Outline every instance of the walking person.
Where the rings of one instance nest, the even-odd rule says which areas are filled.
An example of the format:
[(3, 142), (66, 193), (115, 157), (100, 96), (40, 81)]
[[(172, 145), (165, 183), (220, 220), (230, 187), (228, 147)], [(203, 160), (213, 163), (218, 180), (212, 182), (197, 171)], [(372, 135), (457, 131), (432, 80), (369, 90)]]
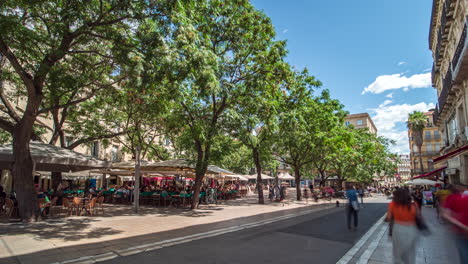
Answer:
[(423, 197), (420, 189), (418, 187), (413, 194), (413, 199), (418, 206), (419, 208), (419, 210), (421, 210), (423, 201)]
[(444, 207), (442, 210), (443, 217), (453, 226), (453, 229), (461, 263), (468, 263), (468, 196), (463, 194), (464, 190), (463, 186), (458, 186), (453, 189), (453, 193), (448, 196), (445, 201)]
[(392, 223), (391, 233), (393, 248), (394, 264), (408, 264), (416, 262), (416, 245), (419, 233), (416, 223), (416, 219), (419, 213), (419, 207), (411, 201), (411, 196), (408, 189), (404, 188), (399, 188), (394, 192), (393, 201), (389, 204), (386, 219), (387, 221)]
[(362, 187), (361, 186), (358, 190), (358, 194), (360, 198), (361, 202), (361, 206), (363, 205), (364, 191)]
[(352, 230), (351, 225), (351, 218), (353, 215), (354, 221), (354, 229), (356, 230), (358, 226), (358, 218), (359, 204), (357, 196), (359, 196), (358, 195), (354, 187), (355, 186), (347, 188), (346, 193), (346, 198), (348, 199), (348, 203), (346, 207), (346, 212), (347, 218), (346, 216), (347, 222), (348, 230)]

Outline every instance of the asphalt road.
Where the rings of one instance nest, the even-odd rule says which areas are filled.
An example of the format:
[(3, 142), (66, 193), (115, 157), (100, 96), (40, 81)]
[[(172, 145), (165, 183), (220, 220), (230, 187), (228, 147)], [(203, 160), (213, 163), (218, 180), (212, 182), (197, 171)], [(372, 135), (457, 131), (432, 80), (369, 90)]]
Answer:
[(192, 263), (253, 263), (258, 264), (265, 263), (269, 264), (278, 263), (336, 263), (367, 231), (385, 212), (387, 204), (380, 203), (364, 204), (364, 208), (359, 211), (359, 230), (349, 231), (345, 223), (344, 207), (313, 213), (252, 228), (213, 237), (202, 239), (125, 257), (116, 258), (102, 263), (175, 263), (179, 264)]

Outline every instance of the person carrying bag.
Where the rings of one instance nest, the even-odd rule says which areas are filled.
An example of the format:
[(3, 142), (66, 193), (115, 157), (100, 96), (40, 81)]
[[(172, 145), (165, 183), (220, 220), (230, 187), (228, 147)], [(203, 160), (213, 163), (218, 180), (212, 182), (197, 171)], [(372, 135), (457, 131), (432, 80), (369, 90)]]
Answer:
[(360, 208), (360, 206), (358, 200), (358, 195), (354, 187), (348, 187), (346, 191), (346, 196), (348, 200), (348, 204), (346, 207), (347, 222), (348, 230), (351, 230), (351, 218), (353, 215), (354, 221), (354, 229), (357, 229), (358, 225), (358, 212)]
[(418, 206), (412, 202), (409, 190), (402, 188), (395, 190), (393, 201), (389, 204), (387, 212), (386, 221), (389, 222), (389, 234), (392, 238), (394, 263), (415, 263), (416, 259), (416, 245), (420, 232), (424, 235), (430, 234), (429, 230), (423, 219)]

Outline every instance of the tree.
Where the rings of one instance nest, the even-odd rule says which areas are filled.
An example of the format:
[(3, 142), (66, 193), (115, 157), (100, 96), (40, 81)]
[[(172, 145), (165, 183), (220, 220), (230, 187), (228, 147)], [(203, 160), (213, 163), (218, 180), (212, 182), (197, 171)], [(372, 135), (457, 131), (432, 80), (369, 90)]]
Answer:
[(193, 154), (196, 173), (192, 209), (197, 208), (200, 189), (207, 167), (212, 159), (212, 153), (213, 141), (226, 132), (226, 112), (237, 104), (240, 98), (250, 89), (246, 84), (246, 80), (263, 73), (265, 69), (263, 61), (274, 41), (274, 29), (268, 17), (254, 8), (248, 1), (198, 1), (190, 2), (183, 6), (185, 15), (178, 20), (174, 38), (178, 53), (174, 60), (177, 66), (170, 82), (174, 108), (169, 115), (170, 120), (168, 124), (173, 134), (178, 135), (180, 145)]
[(335, 148), (334, 154), (329, 157), (334, 160), (330, 165), (330, 172), (336, 175), (338, 179), (340, 189), (344, 180), (350, 180), (369, 183), (376, 176), (383, 172), (387, 172), (394, 168), (394, 163), (392, 160), (395, 156), (388, 149), (390, 141), (384, 138), (371, 133), (364, 129), (356, 129), (349, 127), (342, 126), (341, 129), (336, 129), (337, 136), (333, 138), (333, 145)]
[(234, 108), (230, 109), (227, 120), (231, 126), (230, 133), (233, 137), (241, 141), (244, 145), (250, 149), (253, 162), (255, 166), (257, 175), (257, 191), (260, 204), (264, 204), (263, 188), (261, 175), (263, 167), (268, 163), (275, 160), (273, 153), (273, 147), (278, 128), (279, 117), (283, 96), (281, 88), (285, 85), (284, 80), (289, 71), (289, 66), (282, 61), (286, 53), (284, 42), (277, 42), (261, 57), (263, 66), (262, 74), (254, 75), (246, 80), (245, 85), (250, 88), (239, 98), (239, 102)]
[(421, 172), (424, 172), (423, 165), (422, 156), (423, 134), (424, 129), (427, 123), (427, 118), (424, 114), (423, 112), (417, 111), (413, 111), (415, 112), (409, 114), (407, 124), (408, 129), (411, 131), (411, 135), (413, 138), (418, 148), (419, 163), (420, 163)]
[[(8, 81), (12, 83), (16, 90), (22, 89), (26, 97), (24, 101), (24, 113), (16, 114), (10, 103), (3, 102), (9, 113), (10, 119), (0, 118), (0, 127), (12, 134), (14, 162), (12, 172), (15, 181), (14, 188), (17, 194), (20, 215), (25, 221), (32, 220), (39, 214), (33, 182), (31, 175), (34, 167), (30, 154), (29, 143), (33, 135), (33, 127), (38, 116), (41, 112), (40, 107), (45, 95), (54, 92), (55, 87), (49, 84), (54, 75), (69, 74), (69, 72), (59, 72), (63, 68), (72, 69), (66, 66), (72, 62), (80, 62), (79, 67), (73, 67), (73, 75), (86, 75), (86, 71), (97, 68), (104, 69), (110, 67), (103, 62), (107, 60), (107, 54), (100, 51), (108, 52), (125, 46), (127, 42), (127, 36), (131, 36), (131, 25), (137, 21), (133, 19), (139, 16), (146, 10), (144, 2), (89, 1), (76, 3), (71, 1), (14, 1), (2, 1), (2, 10), (0, 14), (0, 27), (4, 33), (0, 36), (0, 52), (8, 61), (8, 66), (2, 70), (7, 71)], [(108, 84), (108, 78), (96, 80), (98, 87), (100, 83)], [(79, 90), (76, 94), (82, 94)]]
[(287, 90), (284, 91), (284, 102), (281, 107), (281, 113), (279, 119), (279, 125), (278, 140), (275, 147), (278, 155), (283, 162), (293, 167), (296, 184), (297, 196), (297, 200), (301, 200), (301, 191), (300, 187), (301, 173), (302, 168), (313, 161), (314, 146), (311, 140), (321, 129), (317, 121), (321, 111), (321, 107), (320, 98), (313, 98), (313, 87), (317, 87), (322, 84), (313, 77), (309, 75), (307, 69), (299, 73), (294, 71), (287, 81)]

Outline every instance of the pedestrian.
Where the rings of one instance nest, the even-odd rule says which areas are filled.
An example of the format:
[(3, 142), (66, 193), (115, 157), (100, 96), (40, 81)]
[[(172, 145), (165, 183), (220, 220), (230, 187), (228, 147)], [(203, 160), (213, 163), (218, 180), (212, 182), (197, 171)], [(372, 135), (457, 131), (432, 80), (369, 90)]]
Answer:
[(361, 206), (363, 204), (364, 192), (363, 188), (359, 188), (358, 190), (358, 194), (360, 198), (361, 202)]
[(280, 189), (279, 185), (276, 184), (274, 188), (274, 192), (275, 200), (278, 201), (280, 200)]
[(356, 191), (354, 186), (350, 187), (347, 187), (346, 194), (347, 200), (348, 198), (348, 203), (346, 207), (347, 221), (348, 230), (351, 230), (351, 216), (353, 216), (354, 220), (354, 229), (356, 230), (358, 226), (358, 218), (359, 204), (357, 196), (358, 195)]
[(421, 211), (422, 206), (423, 198), (421, 191), (419, 188), (416, 188), (414, 194), (413, 192), (412, 197), (414, 201), (418, 206)]
[(304, 198), (306, 199), (306, 203), (308, 203), (309, 193), (307, 187), (305, 187), (304, 190)]
[(393, 201), (389, 204), (386, 219), (386, 221), (393, 223), (392, 226), (391, 233), (393, 248), (394, 263), (403, 264), (416, 262), (416, 243), (418, 239), (418, 229), (416, 223), (416, 219), (419, 213), (419, 207), (411, 201), (410, 191), (405, 188), (398, 188), (393, 194)]
[(446, 198), (444, 206), (442, 210), (443, 216), (449, 223), (453, 225), (453, 229), (459, 253), (461, 263), (468, 263), (468, 196), (463, 195), (464, 189), (462, 186), (456, 186), (452, 193)]
[(269, 187), (269, 200), (272, 201), (273, 201), (274, 195), (274, 189), (272, 185), (271, 184), (267, 187)]

